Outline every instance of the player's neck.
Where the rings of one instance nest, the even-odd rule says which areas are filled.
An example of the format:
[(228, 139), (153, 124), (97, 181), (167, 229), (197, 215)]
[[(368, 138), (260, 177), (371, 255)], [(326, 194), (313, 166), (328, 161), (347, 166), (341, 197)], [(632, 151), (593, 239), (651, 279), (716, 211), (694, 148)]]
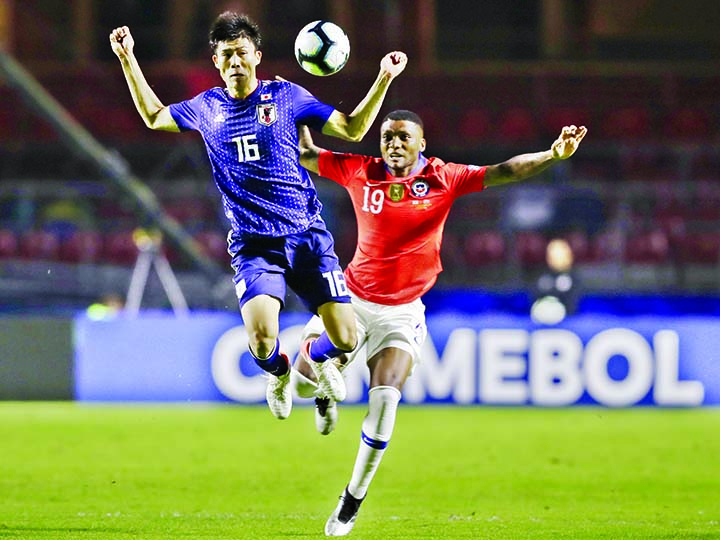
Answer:
[(227, 91), (230, 96), (234, 99), (244, 99), (253, 93), (257, 88), (259, 83), (258, 79), (255, 77), (247, 81), (247, 84), (230, 86), (227, 86)]
[(399, 178), (407, 178), (419, 173), (423, 169), (427, 163), (427, 159), (424, 155), (420, 154), (418, 160), (413, 164), (407, 167), (400, 169), (394, 169), (389, 167), (385, 164), (386, 171), (394, 177)]

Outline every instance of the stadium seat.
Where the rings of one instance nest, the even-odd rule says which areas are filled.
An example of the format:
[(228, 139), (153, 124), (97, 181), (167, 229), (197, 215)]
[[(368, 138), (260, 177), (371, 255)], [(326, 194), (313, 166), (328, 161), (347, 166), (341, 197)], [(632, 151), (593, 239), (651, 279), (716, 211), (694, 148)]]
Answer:
[(230, 257), (228, 251), (227, 235), (218, 231), (210, 230), (205, 230), (199, 232), (194, 235), (195, 240), (204, 254), (213, 260), (224, 265), (229, 265), (230, 261)]
[(588, 262), (599, 263), (619, 262), (621, 260), (625, 243), (625, 235), (620, 229), (607, 229), (600, 232), (591, 238), (589, 247)]
[(475, 108), (462, 111), (457, 127), (461, 146), (473, 146), (489, 139), (492, 127), (492, 123), (490, 114), (486, 109)]
[(668, 263), (670, 259), (670, 249), (669, 240), (665, 232), (660, 228), (650, 230), (637, 232), (629, 235), (626, 240), (624, 250), (624, 262), (631, 264), (647, 264), (651, 265)]
[(133, 230), (123, 230), (109, 233), (105, 238), (102, 259), (108, 263), (125, 266), (131, 266), (135, 264), (138, 254), (138, 249), (133, 238)]
[(446, 111), (439, 108), (427, 106), (416, 108), (415, 111), (423, 121), (425, 137), (431, 140), (439, 139), (446, 136), (447, 130), (447, 124)]
[(545, 264), (546, 249), (548, 241), (541, 233), (534, 231), (522, 231), (515, 234), (513, 241), (513, 247), (517, 261), (522, 267), (529, 268), (534, 268)]
[(63, 240), (60, 247), (60, 260), (72, 263), (92, 263), (96, 262), (101, 258), (103, 247), (102, 235), (99, 231), (82, 230), (75, 232)]
[(682, 237), (678, 243), (676, 252), (677, 262), (684, 264), (693, 264), (716, 265), (720, 264), (720, 232), (716, 231), (708, 231), (691, 234), (687, 234)]
[(693, 221), (711, 224), (720, 222), (720, 167), (716, 172), (716, 180), (701, 180), (693, 183), (694, 191), (691, 207), (692, 213), (691, 217)]
[(537, 135), (536, 123), (532, 113), (528, 110), (521, 108), (511, 108), (501, 114), (498, 119), (496, 133), (498, 142), (505, 143), (511, 143), (524, 142), (535, 139)]
[(197, 197), (193, 198), (182, 198), (164, 202), (163, 207), (164, 211), (183, 225), (194, 227), (206, 226), (214, 222), (216, 215), (215, 210), (209, 200)]
[(711, 192), (716, 193), (720, 191), (720, 187), (718, 183), (720, 176), (720, 151), (715, 147), (699, 152), (692, 156), (690, 167), (690, 178), (694, 181), (701, 181), (705, 183), (704, 188)]
[(443, 236), (440, 255), (443, 268), (442, 279), (456, 280), (462, 279), (466, 266), (464, 242), (459, 235), (452, 231), (445, 229)]
[(650, 137), (652, 130), (652, 126), (651, 115), (647, 108), (638, 106), (636, 107), (625, 107), (609, 111), (606, 116), (602, 128), (602, 134), (609, 138), (621, 140), (632, 139), (644, 139)]
[(6, 229), (0, 229), (0, 259), (7, 259), (16, 257), (18, 253), (19, 248), (17, 235), (12, 230)]
[(678, 159), (664, 148), (651, 148), (643, 149), (634, 149), (625, 155), (621, 163), (621, 168), (622, 175), (625, 180), (636, 181), (642, 181), (663, 182), (667, 183), (676, 182), (680, 175)]
[(668, 112), (663, 122), (664, 130), (664, 135), (669, 138), (681, 140), (691, 140), (700, 142), (705, 140), (712, 134), (712, 121), (706, 110), (692, 107), (685, 107)]
[(36, 229), (28, 231), (22, 234), (20, 238), (20, 257), (33, 260), (57, 260), (59, 256), (60, 246), (60, 240), (56, 235), (49, 231)]
[(581, 230), (576, 230), (562, 235), (561, 237), (567, 241), (572, 251), (575, 264), (580, 264), (589, 262), (592, 260), (592, 256), (589, 239), (585, 232)]
[(493, 230), (472, 231), (465, 239), (463, 243), (464, 261), (470, 268), (480, 268), (486, 266), (504, 262), (506, 257), (506, 246), (504, 238), (500, 232)]

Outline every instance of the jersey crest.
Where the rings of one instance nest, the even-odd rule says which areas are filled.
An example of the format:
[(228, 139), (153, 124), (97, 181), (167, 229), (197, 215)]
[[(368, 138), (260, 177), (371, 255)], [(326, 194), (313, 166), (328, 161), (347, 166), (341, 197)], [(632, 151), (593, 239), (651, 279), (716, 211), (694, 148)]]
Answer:
[(277, 120), (277, 109), (275, 103), (268, 103), (264, 104), (257, 105), (257, 114), (258, 122), (263, 125), (268, 126), (274, 124)]
[(388, 197), (394, 202), (398, 202), (404, 198), (405, 188), (403, 184), (393, 183), (388, 186)]
[(420, 198), (424, 197), (428, 194), (429, 186), (428, 182), (422, 179), (419, 179), (414, 181), (411, 185), (411, 191), (414, 196)]

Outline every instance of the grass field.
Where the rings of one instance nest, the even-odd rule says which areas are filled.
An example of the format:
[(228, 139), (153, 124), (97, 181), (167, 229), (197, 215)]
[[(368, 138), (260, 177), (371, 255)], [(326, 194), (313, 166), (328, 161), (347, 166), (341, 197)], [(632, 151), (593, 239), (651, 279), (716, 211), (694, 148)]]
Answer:
[[(207, 406), (108, 406), (59, 403), (0, 403), (0, 538), (35, 539), (259, 539), (322, 538), (324, 524), (348, 478), (354, 458), (364, 407), (342, 407), (338, 430), (327, 438), (314, 433), (312, 409), (298, 406), (289, 420), (279, 422), (263, 407)], [(362, 539), (619, 539), (720, 538), (720, 410), (505, 409), (401, 406), (394, 437), (350, 538)]]

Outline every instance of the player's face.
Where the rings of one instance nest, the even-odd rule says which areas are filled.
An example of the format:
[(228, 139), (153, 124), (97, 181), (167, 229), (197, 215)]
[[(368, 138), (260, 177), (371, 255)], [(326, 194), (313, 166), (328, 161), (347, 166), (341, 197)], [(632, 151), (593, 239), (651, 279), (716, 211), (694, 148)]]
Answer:
[(256, 66), (260, 63), (262, 52), (255, 49), (253, 42), (243, 36), (235, 40), (220, 42), (217, 46), (213, 61), (221, 76), (225, 82), (233, 97), (245, 97), (247, 90), (254, 90), (256, 78)]
[(408, 176), (418, 162), (420, 153), (425, 149), (426, 143), (423, 137), (423, 130), (418, 124), (405, 120), (387, 120), (381, 127), (381, 151), (384, 161), (396, 177)]

